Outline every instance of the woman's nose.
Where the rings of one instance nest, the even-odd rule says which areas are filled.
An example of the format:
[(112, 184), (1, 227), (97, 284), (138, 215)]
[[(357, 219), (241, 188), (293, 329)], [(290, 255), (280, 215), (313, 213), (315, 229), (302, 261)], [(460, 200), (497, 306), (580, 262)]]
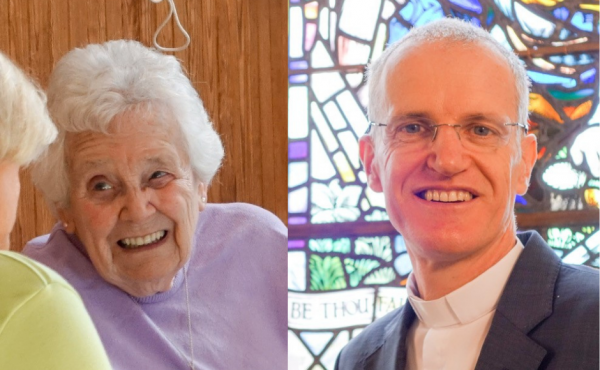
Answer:
[(127, 192), (124, 197), (124, 201), (120, 215), (122, 220), (135, 222), (145, 220), (155, 212), (155, 209), (151, 202), (148, 190), (144, 189), (135, 189)]

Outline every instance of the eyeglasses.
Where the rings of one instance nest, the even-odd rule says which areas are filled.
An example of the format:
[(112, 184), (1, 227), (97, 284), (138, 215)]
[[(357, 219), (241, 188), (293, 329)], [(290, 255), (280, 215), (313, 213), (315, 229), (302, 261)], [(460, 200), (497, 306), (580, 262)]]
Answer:
[(515, 126), (521, 127), (527, 135), (528, 129), (526, 125), (518, 123), (498, 123), (487, 120), (479, 120), (458, 124), (437, 124), (425, 119), (407, 119), (389, 124), (371, 122), (370, 125), (377, 127), (386, 127), (386, 135), (390, 141), (404, 144), (413, 147), (421, 145), (424, 146), (428, 143), (434, 141), (440, 127), (447, 126), (455, 129), (458, 138), (466, 149), (482, 150), (495, 148), (507, 144), (510, 138), (510, 132), (509, 127)]

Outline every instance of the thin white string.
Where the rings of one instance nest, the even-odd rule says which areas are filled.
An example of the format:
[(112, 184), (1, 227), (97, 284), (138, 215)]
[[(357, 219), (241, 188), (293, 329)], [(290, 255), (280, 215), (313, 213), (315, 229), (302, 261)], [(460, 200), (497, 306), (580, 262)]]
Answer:
[[(168, 16), (158, 28), (154, 34), (153, 41), (154, 47), (158, 50), (165, 52), (173, 52), (182, 51), (186, 49), (189, 45), (191, 40), (189, 35), (183, 27), (178, 17), (176, 7), (173, 0), (167, 0), (170, 7), (170, 11)], [(157, 38), (160, 32), (165, 26), (173, 16), (178, 27), (181, 31), (186, 39), (185, 45), (179, 47), (173, 48), (164, 47), (158, 44)], [(163, 0), (149, 0), (157, 5), (159, 3)]]
[(187, 310), (188, 320), (189, 340), (190, 342), (190, 366), (191, 370), (195, 369), (193, 348), (192, 333), (191, 315), (190, 310), (189, 292), (188, 288), (187, 275), (187, 267), (184, 267), (184, 278), (186, 297)]

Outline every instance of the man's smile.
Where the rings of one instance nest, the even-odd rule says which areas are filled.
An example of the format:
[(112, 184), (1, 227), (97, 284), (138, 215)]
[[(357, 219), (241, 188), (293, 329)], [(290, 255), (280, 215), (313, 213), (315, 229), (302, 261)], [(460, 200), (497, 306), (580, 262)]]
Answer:
[(432, 189), (422, 191), (417, 194), (420, 198), (428, 201), (441, 202), (465, 202), (470, 201), (477, 196), (466, 190), (438, 190)]

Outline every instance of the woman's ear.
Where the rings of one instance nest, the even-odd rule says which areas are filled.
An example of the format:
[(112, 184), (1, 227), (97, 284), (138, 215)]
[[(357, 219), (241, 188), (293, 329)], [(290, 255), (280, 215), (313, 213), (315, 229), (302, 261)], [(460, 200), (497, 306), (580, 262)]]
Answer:
[(198, 182), (198, 186), (197, 188), (199, 200), (199, 211), (203, 211), (207, 203), (207, 186), (202, 182)]
[(72, 216), (72, 214), (69, 209), (63, 208), (57, 208), (58, 215), (61, 223), (62, 223), (63, 227), (68, 234), (75, 234), (76, 228), (75, 224), (74, 219)]

